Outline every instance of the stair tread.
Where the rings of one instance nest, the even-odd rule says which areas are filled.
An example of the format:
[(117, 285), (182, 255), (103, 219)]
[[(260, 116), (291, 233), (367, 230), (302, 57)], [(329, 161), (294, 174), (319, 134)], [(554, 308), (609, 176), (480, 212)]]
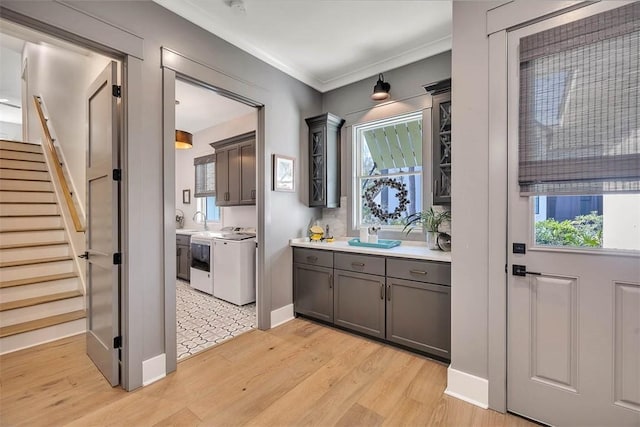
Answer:
[(0, 327), (0, 338), (17, 334), (27, 332), (76, 320), (86, 317), (85, 310), (77, 310), (75, 311), (51, 316), (43, 318), (7, 326)]
[(25, 232), (32, 232), (51, 231), (64, 230), (64, 227), (60, 226), (56, 227), (50, 227), (34, 228), (14, 229), (0, 230), (0, 233), (6, 233)]
[(50, 182), (52, 181), (48, 178), (44, 179), (32, 179), (18, 178), (14, 178), (0, 177), (0, 180), (11, 181), (33, 182)]
[(35, 202), (29, 201), (16, 201), (10, 202), (0, 201), (0, 205), (54, 205), (58, 203), (54, 201), (39, 201)]
[(25, 192), (32, 193), (54, 193), (54, 191), (52, 190), (26, 190), (4, 189), (0, 189), (0, 192), (8, 192), (21, 193)]
[(20, 266), (54, 262), (71, 260), (73, 258), (67, 255), (67, 256), (52, 257), (46, 258), (34, 259), (14, 261), (9, 261), (0, 263), (0, 268)]
[(62, 273), (42, 276), (37, 276), (21, 279), (0, 282), (0, 288), (5, 288), (17, 286), (29, 285), (37, 283), (54, 281), (68, 279), (77, 277), (77, 274), (74, 272), (70, 272), (66, 273)]
[(78, 290), (73, 290), (71, 291), (61, 292), (13, 301), (4, 302), (0, 303), (0, 311), (5, 311), (37, 305), (67, 299), (78, 297), (84, 295)]
[(59, 217), (60, 215), (59, 213), (51, 214), (31, 214), (28, 213), (24, 214), (0, 214), (0, 218), (13, 218), (20, 217), (27, 218), (48, 217)]
[[(5, 140), (0, 140), (0, 145), (2, 145), (3, 149), (19, 151), (42, 153), (42, 145), (38, 144), (30, 143), (26, 142)], [(23, 150), (17, 149), (18, 148), (23, 148)], [(12, 146), (14, 148), (8, 148)], [(6, 143), (8, 144), (1, 144)]]
[(57, 246), (66, 245), (69, 243), (63, 239), (58, 241), (50, 241), (38, 242), (20, 243), (4, 245), (0, 245), (0, 250), (13, 249), (49, 246)]

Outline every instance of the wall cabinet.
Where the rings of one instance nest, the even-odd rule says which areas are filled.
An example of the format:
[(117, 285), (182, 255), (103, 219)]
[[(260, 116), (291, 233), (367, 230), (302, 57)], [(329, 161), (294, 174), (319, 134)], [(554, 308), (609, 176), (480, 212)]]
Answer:
[(246, 133), (209, 144), (216, 150), (216, 202), (217, 206), (255, 205), (256, 195), (256, 166), (255, 131)]
[(190, 236), (184, 235), (176, 234), (176, 272), (177, 278), (187, 281), (190, 281), (190, 266), (191, 262), (190, 243)]
[(340, 130), (345, 121), (341, 118), (330, 113), (326, 113), (321, 115), (305, 119), (309, 129), (309, 197), (308, 206), (313, 207), (335, 208), (340, 207)]
[(345, 253), (294, 247), (294, 312), (314, 318), (351, 330), (436, 356), (450, 361), (450, 263)]
[(451, 170), (452, 160), (451, 115), (451, 79), (447, 79), (432, 85), (428, 85), (424, 87), (432, 96), (432, 120), (433, 162), (432, 166), (433, 170), (433, 204), (451, 204)]

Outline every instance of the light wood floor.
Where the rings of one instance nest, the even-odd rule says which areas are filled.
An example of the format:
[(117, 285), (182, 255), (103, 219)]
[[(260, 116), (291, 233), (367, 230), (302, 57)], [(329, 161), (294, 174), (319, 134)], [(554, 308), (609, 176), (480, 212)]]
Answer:
[(109, 386), (85, 354), (85, 336), (77, 336), (0, 357), (0, 424), (4, 426), (22, 425), (35, 426), (73, 425), (79, 426), (124, 425), (128, 426), (213, 425), (297, 426), (301, 425), (340, 426), (410, 426), (417, 425), (466, 426), (526, 426), (533, 425), (520, 418), (482, 409), (445, 395), (446, 366), (423, 357), (301, 319), (296, 319), (270, 331), (252, 331), (181, 362), (176, 372), (149, 386), (130, 393)]

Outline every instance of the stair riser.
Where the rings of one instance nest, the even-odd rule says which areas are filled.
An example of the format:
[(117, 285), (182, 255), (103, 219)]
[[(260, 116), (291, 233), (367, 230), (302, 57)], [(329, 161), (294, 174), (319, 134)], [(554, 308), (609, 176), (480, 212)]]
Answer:
[(36, 171), (40, 171), (49, 172), (45, 163), (34, 162), (28, 161), (14, 160), (4, 159), (0, 158), (0, 168), (7, 169), (25, 170)]
[(54, 215), (59, 213), (57, 205), (53, 204), (23, 204), (7, 203), (4, 197), (0, 197), (0, 208), (2, 215)]
[(36, 153), (24, 152), (5, 150), (0, 150), (0, 159), (12, 160), (33, 161), (41, 162), (45, 161), (44, 155), (41, 153)]
[(0, 169), (0, 179), (28, 180), (45, 181), (50, 181), (50, 176), (48, 171), (28, 171), (8, 169)]
[(0, 312), (0, 325), (7, 326), (43, 318), (50, 316), (61, 314), (84, 309), (84, 296), (78, 296), (78, 297), (57, 301), (50, 302), (33, 306)]
[(7, 281), (25, 279), (36, 276), (41, 276), (65, 273), (74, 272), (74, 263), (70, 260), (62, 261), (30, 265), (10, 267), (0, 268), (0, 280)]
[(4, 354), (67, 337), (86, 332), (86, 318), (76, 320), (32, 331), (6, 337), (0, 338), (0, 354)]
[(0, 218), (0, 231), (7, 231), (25, 229), (37, 229), (53, 227), (59, 227), (64, 225), (60, 216), (55, 216), (53, 217), (26, 217), (4, 218)]
[(44, 282), (6, 288), (0, 288), (0, 301), (3, 302), (14, 301), (29, 298), (38, 297), (51, 294), (82, 289), (81, 281), (77, 278), (66, 279)]
[(5, 249), (0, 250), (0, 262), (18, 261), (23, 260), (48, 258), (64, 256), (70, 255), (71, 253), (69, 245), (65, 244), (66, 245), (57, 245), (37, 247)]
[[(16, 191), (14, 192), (8, 191), (0, 192), (0, 202), (3, 203), (57, 203), (57, 201), (54, 193), (20, 192)], [(4, 207), (2, 207), (2, 211), (4, 212)]]
[(0, 143), (0, 148), (2, 149), (20, 151), (27, 152), (31, 152), (42, 153), (42, 146), (35, 144), (31, 144), (20, 142), (2, 140)]
[(51, 182), (39, 181), (31, 181), (9, 180), (0, 180), (0, 190), (19, 191), (53, 191), (53, 187)]
[(23, 232), (7, 233), (0, 236), (2, 240), (2, 245), (8, 245), (22, 243), (35, 243), (46, 242), (65, 241), (66, 238), (63, 230), (55, 230), (51, 231), (35, 231)]

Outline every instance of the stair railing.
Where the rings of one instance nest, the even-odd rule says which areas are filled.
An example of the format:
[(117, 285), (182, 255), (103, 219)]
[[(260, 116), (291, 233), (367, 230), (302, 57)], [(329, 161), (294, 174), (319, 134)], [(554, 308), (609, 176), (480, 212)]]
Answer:
[(45, 116), (43, 108), (43, 102), (40, 96), (34, 94), (34, 102), (42, 127), (45, 137), (43, 145), (52, 160), (54, 170), (61, 187), (63, 195), (76, 231), (81, 233), (85, 230), (72, 197), (73, 194), (68, 184), (62, 168), (60, 159), (54, 145), (55, 140), (52, 136), (47, 117)]

